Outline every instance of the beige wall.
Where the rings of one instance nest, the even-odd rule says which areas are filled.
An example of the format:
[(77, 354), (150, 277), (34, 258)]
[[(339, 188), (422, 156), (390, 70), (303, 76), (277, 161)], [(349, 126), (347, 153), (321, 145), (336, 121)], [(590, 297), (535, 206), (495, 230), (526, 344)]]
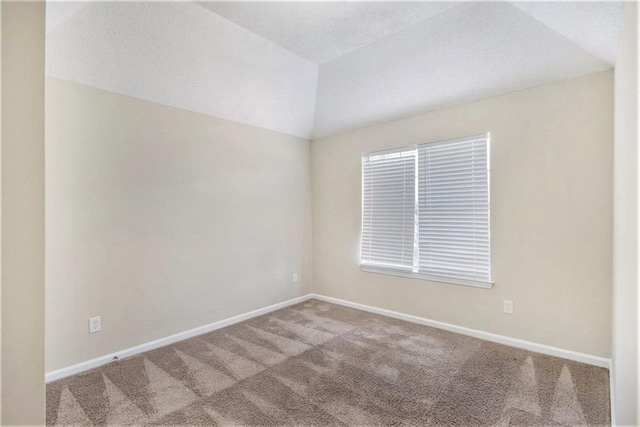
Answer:
[[(2, 31), (0, 25), (0, 401), (2, 398), (2, 252), (1, 235), (2, 231), (1, 202), (1, 189), (2, 177), (1, 162), (2, 140), (2, 66)], [(0, 424), (2, 424), (2, 404), (0, 404)], [(0, 3), (0, 24), (2, 21), (2, 6)]]
[(44, 74), (45, 4), (40, 2), (2, 2), (1, 30), (2, 34), (2, 194), (2, 213), (2, 387), (0, 398), (2, 409), (1, 425), (31, 424), (44, 424), (44, 184)]
[(638, 421), (638, 327), (638, 254), (638, 222), (640, 218), (638, 214), (638, 112), (638, 48), (639, 44), (638, 21), (638, 6), (636, 2), (627, 2), (625, 6), (615, 76), (615, 91), (614, 222), (614, 279), (613, 360), (615, 408), (616, 420), (619, 425), (635, 425)]
[[(363, 128), (312, 142), (313, 239), (314, 245), (313, 280), (314, 291), (321, 294), (535, 342), (604, 357), (610, 357), (611, 327), (612, 233), (613, 73), (609, 71)], [(494, 287), (489, 290), (365, 272), (359, 270), (359, 249), (361, 214), (361, 194), (360, 157), (363, 152), (483, 133), (491, 131), (491, 244)], [(501, 313), (504, 298), (515, 301), (515, 315)]]
[[(302, 139), (181, 110), (50, 78), (46, 80), (46, 370), (50, 371), (299, 296), (310, 292), (311, 220), (309, 141)], [(88, 317), (102, 316), (102, 333), (88, 334)], [(292, 272), (299, 273), (299, 283), (292, 284)]]

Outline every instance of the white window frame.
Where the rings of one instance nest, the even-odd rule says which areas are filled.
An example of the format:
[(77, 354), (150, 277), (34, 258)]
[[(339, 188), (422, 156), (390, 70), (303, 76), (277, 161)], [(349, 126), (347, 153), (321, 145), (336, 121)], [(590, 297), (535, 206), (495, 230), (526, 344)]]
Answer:
[[(407, 146), (389, 150), (363, 153), (362, 158), (373, 156), (387, 152), (393, 152), (416, 149), (416, 164), (415, 173), (416, 177), (415, 188), (415, 198), (416, 212), (415, 227), (417, 230), (418, 224), (418, 220), (417, 213), (419, 201), (418, 194), (418, 151), (419, 147), (431, 144), (452, 142), (482, 138), (486, 138), (487, 162), (487, 200), (488, 204), (487, 211), (488, 218), (487, 225), (488, 228), (489, 280), (470, 280), (429, 274), (417, 271), (417, 258), (413, 270), (404, 268), (398, 268), (381, 265), (375, 265), (364, 263), (360, 255), (360, 267), (362, 271), (373, 273), (384, 274), (445, 283), (489, 289), (494, 285), (491, 276), (491, 235), (490, 220), (491, 216), (490, 201), (490, 146), (491, 142), (490, 133), (485, 134), (447, 140), (435, 141), (430, 143)], [(361, 217), (361, 222), (364, 218), (364, 203), (365, 199), (364, 190), (364, 170), (361, 170), (362, 188), (362, 195), (361, 204), (362, 208)], [(419, 236), (414, 243), (419, 246)], [(362, 239), (359, 246), (362, 252)], [(361, 227), (361, 238), (363, 229)]]

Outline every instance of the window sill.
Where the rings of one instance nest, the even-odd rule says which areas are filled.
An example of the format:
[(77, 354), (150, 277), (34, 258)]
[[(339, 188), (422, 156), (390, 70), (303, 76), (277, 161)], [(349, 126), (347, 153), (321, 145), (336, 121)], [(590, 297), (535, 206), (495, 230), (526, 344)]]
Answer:
[(366, 272), (391, 275), (431, 281), (436, 282), (453, 284), (486, 289), (492, 289), (494, 282), (485, 282), (448, 278), (417, 273), (409, 271), (405, 271), (397, 269), (366, 265), (360, 265), (361, 270)]

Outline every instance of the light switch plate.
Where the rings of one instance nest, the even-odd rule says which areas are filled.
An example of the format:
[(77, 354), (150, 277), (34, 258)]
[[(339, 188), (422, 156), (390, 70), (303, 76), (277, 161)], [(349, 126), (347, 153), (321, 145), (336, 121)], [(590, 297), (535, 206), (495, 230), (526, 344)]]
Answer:
[(513, 314), (514, 310), (514, 305), (513, 301), (508, 300), (504, 300), (504, 313), (507, 314)]
[(95, 333), (101, 331), (101, 318), (100, 316), (96, 316), (89, 319), (89, 333)]

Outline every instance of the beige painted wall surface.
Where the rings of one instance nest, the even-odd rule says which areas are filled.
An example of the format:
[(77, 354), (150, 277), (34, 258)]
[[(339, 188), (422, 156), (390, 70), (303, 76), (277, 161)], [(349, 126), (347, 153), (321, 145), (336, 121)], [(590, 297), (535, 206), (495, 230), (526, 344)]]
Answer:
[[(613, 74), (609, 71), (363, 128), (312, 142), (314, 275), (314, 292), (329, 296), (603, 357), (610, 357), (611, 334), (612, 228)], [(359, 270), (359, 249), (361, 218), (361, 153), (370, 151), (478, 134), (491, 131), (491, 238), (493, 289), (489, 290), (365, 272)], [(504, 298), (515, 301), (515, 315), (501, 313)]]
[[(310, 292), (311, 240), (310, 161), (309, 142), (302, 139), (160, 105), (51, 78), (46, 79), (46, 370), (50, 371), (279, 302)], [(102, 316), (102, 332), (88, 334), (88, 317)], [(299, 272), (299, 283), (292, 284), (292, 272)]]
[[(0, 27), (0, 237), (2, 232), (1, 203), (1, 185), (2, 181), (1, 160), (2, 134), (2, 61), (2, 31)], [(0, 239), (0, 401), (2, 397), (2, 255), (1, 250), (2, 252), (1, 236)], [(2, 422), (2, 404), (0, 404), (0, 425)], [(2, 7), (0, 4), (0, 24), (2, 21)]]
[(615, 414), (618, 425), (636, 425), (638, 421), (639, 392), (638, 375), (638, 268), (639, 263), (638, 238), (638, 222), (640, 218), (638, 212), (639, 189), (638, 184), (638, 145), (639, 139), (638, 126), (639, 112), (638, 85), (639, 79), (638, 61), (639, 57), (638, 6), (636, 2), (626, 2), (624, 10), (623, 25), (620, 37), (618, 57), (615, 72), (615, 95), (614, 204), (614, 243), (613, 342), (613, 359)]
[(2, 208), (2, 323), (2, 388), (0, 394), (2, 410), (1, 425), (40, 425), (44, 423), (44, 223), (44, 98), (45, 6), (44, 2), (2, 2), (1, 38), (2, 42)]

